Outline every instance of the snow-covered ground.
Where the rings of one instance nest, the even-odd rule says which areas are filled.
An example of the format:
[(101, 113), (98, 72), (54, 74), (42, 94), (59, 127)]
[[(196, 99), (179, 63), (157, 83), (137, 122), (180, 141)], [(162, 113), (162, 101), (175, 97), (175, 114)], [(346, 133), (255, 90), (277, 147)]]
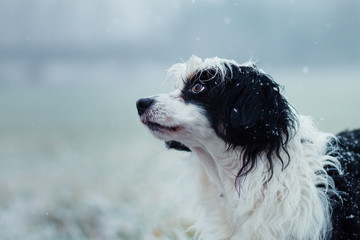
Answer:
[[(75, 239), (153, 239), (166, 236), (174, 240), (177, 232), (167, 233), (168, 229), (181, 229), (176, 220), (183, 211), (177, 203), (179, 191), (177, 180), (183, 165), (183, 160), (188, 154), (165, 150), (163, 143), (153, 138), (138, 121), (135, 106), (135, 102), (138, 97), (156, 93), (162, 90), (161, 83), (164, 72), (145, 80), (148, 75), (136, 76), (131, 83), (123, 81), (119, 83), (85, 83), (45, 84), (37, 86), (12, 86), (0, 89), (0, 229), (0, 239)], [(359, 72), (335, 71), (328, 73), (324, 71), (312, 72), (312, 68), (305, 70), (282, 72), (273, 75), (274, 79), (286, 85), (286, 94), (295, 107), (302, 113), (312, 115), (323, 130), (330, 131), (335, 133), (343, 129), (360, 127), (359, 96), (360, 85)]]
[(85, 85), (77, 86), (50, 86), (9, 88), (0, 94), (2, 114), (1, 120), (0, 155), (0, 239), (143, 239), (162, 234), (161, 230), (156, 229), (156, 223), (164, 219), (171, 221), (174, 207), (173, 200), (177, 190), (175, 186), (181, 162), (177, 154), (165, 150), (162, 144), (150, 136), (138, 121), (135, 106), (136, 95), (127, 94), (121, 86)]

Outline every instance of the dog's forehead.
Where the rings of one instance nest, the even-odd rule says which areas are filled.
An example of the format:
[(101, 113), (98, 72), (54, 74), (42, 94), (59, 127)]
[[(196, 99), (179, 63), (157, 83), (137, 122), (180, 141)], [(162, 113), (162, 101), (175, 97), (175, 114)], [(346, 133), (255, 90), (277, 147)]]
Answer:
[(192, 56), (187, 62), (174, 64), (173, 66), (168, 69), (167, 78), (172, 78), (174, 82), (176, 88), (181, 88), (187, 80), (191, 79), (200, 71), (204, 71), (208, 69), (216, 69), (224, 74), (225, 68), (224, 64), (231, 61), (226, 59), (214, 58), (202, 60), (200, 57)]
[(192, 56), (187, 62), (174, 64), (173, 66), (169, 68), (167, 75), (167, 79), (172, 78), (176, 89), (182, 89), (187, 81), (194, 79), (194, 76), (202, 73), (212, 71), (223, 81), (228, 71), (231, 72), (233, 67), (247, 67), (256, 68), (260, 73), (266, 73), (260, 69), (258, 69), (253, 61), (249, 61), (241, 64), (239, 64), (235, 61), (216, 57), (212, 58), (207, 58), (203, 60), (196, 56)]

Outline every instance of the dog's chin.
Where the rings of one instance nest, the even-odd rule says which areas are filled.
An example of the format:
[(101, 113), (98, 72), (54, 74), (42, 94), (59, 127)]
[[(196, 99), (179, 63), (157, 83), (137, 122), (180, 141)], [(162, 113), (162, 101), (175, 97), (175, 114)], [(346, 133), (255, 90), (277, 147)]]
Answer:
[(168, 126), (162, 125), (158, 123), (149, 121), (144, 123), (151, 131), (155, 131), (164, 132), (173, 133), (178, 132), (181, 128), (181, 126), (173, 125), (175, 126)]
[(159, 123), (150, 121), (146, 121), (142, 123), (145, 124), (154, 136), (158, 138), (163, 140), (167, 140), (168, 138), (168, 137), (176, 135), (180, 133), (184, 129), (183, 126), (179, 125), (163, 125)]

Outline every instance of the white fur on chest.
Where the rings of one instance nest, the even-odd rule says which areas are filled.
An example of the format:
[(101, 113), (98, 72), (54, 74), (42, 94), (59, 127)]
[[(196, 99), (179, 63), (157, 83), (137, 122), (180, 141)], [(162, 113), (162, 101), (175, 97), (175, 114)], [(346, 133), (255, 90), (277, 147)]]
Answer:
[[(194, 204), (195, 228), (198, 232), (200, 239), (212, 240), (231, 239), (323, 239), (330, 225), (329, 214), (329, 207), (327, 191), (332, 188), (332, 181), (327, 175), (323, 167), (328, 164), (336, 164), (337, 160), (325, 154), (326, 148), (330, 135), (319, 132), (313, 125), (310, 119), (300, 116), (301, 127), (288, 146), (291, 159), (289, 166), (283, 171), (280, 164), (274, 166), (274, 175), (268, 183), (264, 184), (269, 176), (265, 161), (259, 157), (256, 168), (244, 177), (239, 184), (239, 191), (235, 187), (236, 174), (240, 166), (240, 153), (228, 152), (219, 157), (219, 150), (222, 146), (212, 144), (213, 152), (205, 148), (194, 149), (193, 158), (191, 162), (191, 184), (195, 185), (193, 196)], [(300, 140), (305, 138), (308, 141), (304, 144)], [(316, 185), (322, 185), (326, 188), (317, 188)]]

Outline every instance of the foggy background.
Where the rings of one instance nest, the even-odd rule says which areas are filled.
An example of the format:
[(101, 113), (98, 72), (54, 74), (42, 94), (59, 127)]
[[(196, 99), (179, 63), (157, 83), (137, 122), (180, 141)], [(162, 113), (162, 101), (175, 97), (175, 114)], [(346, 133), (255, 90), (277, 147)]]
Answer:
[(307, 0), (270, 1), (230, 0), (136, 0), (132, 1), (118, 0), (91, 1), (0, 0), (0, 229), (0, 239), (152, 239), (165, 236), (176, 239), (174, 233), (169, 234), (157, 228), (158, 224), (173, 227), (178, 211), (175, 202), (178, 191), (176, 183), (183, 161), (189, 154), (164, 150), (163, 143), (153, 138), (138, 121), (135, 104), (138, 98), (172, 90), (172, 83), (164, 83), (166, 71), (172, 64), (185, 61), (193, 54), (203, 58), (216, 56), (235, 60), (240, 63), (251, 59), (278, 82), (285, 86), (284, 94), (300, 113), (313, 116), (320, 129), (334, 133), (345, 129), (360, 128), (360, 78), (360, 2), (356, 0), (313, 1)]

